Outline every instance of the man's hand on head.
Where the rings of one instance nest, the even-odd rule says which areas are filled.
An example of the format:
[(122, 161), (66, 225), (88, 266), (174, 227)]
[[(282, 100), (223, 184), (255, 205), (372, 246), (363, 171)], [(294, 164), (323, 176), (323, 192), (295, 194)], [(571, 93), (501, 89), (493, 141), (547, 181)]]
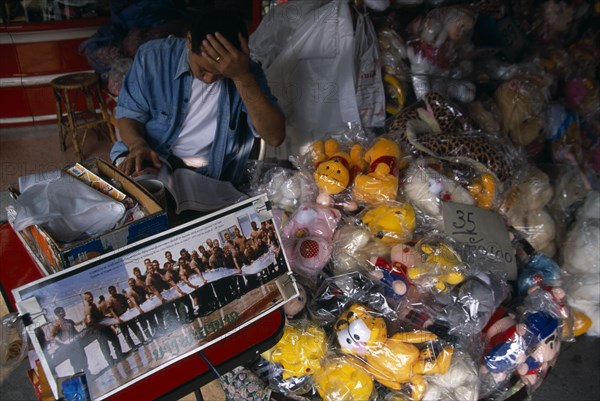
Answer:
[(250, 51), (247, 41), (242, 34), (238, 33), (238, 37), (240, 42), (241, 50), (238, 49), (222, 35), (218, 32), (213, 35), (208, 34), (206, 38), (202, 43), (202, 55), (216, 73), (233, 80), (241, 80), (251, 75), (248, 64)]

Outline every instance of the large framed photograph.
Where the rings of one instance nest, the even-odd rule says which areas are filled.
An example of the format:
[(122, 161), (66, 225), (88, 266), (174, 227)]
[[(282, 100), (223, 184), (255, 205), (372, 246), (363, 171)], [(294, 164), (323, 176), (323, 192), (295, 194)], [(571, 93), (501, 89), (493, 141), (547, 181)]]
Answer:
[(277, 308), (299, 294), (284, 255), (267, 196), (258, 196), (194, 221), (136, 243), (93, 260), (13, 290), (20, 314), (28, 313), (31, 319), (28, 331), (56, 399), (61, 395), (60, 383), (66, 378), (84, 372), (91, 398), (101, 400), (169, 365), (216, 342)]

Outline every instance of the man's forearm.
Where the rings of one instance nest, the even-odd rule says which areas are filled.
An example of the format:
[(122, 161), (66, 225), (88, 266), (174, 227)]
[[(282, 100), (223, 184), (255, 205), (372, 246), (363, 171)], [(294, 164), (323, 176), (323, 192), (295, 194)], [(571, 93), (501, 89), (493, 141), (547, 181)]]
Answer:
[(280, 110), (272, 104), (268, 98), (262, 91), (255, 78), (250, 74), (242, 78), (234, 81), (241, 98), (245, 105), (249, 115), (256, 130), (262, 139), (268, 144), (274, 146), (279, 146), (285, 138), (285, 122), (284, 117)]
[(128, 118), (121, 118), (117, 120), (117, 126), (122, 140), (129, 149), (136, 146), (140, 144), (147, 146), (147, 142), (145, 136), (145, 129), (143, 124), (135, 120)]

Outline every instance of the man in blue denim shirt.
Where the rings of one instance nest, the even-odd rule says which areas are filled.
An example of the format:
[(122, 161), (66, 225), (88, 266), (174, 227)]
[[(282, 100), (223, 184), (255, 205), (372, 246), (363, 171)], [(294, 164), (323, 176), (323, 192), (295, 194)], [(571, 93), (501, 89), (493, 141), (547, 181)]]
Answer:
[[(243, 22), (224, 12), (212, 12), (194, 19), (185, 38), (172, 38), (150, 41), (140, 47), (120, 91), (116, 110), (117, 126), (122, 141), (116, 143), (111, 151), (112, 161), (120, 157), (119, 168), (127, 175), (137, 175), (148, 165), (160, 169), (161, 159), (183, 161), (180, 166), (194, 169), (198, 172), (214, 179), (239, 183), (256, 134), (271, 146), (279, 146), (285, 138), (284, 118), (268, 88), (265, 77), (259, 65), (250, 60), (246, 28)], [(177, 154), (192, 155), (188, 159)]]

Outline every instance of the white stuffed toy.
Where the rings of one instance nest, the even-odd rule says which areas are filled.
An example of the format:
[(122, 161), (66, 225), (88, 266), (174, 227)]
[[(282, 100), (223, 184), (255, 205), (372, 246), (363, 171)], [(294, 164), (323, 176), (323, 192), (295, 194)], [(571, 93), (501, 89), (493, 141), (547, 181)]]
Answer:
[(333, 252), (332, 256), (333, 266), (333, 272), (336, 276), (369, 268), (369, 260), (374, 256), (384, 256), (389, 253), (389, 247), (377, 241), (372, 240), (372, 235), (368, 228), (362, 225), (352, 223), (341, 225), (336, 231), (333, 240)]
[(505, 215), (510, 225), (521, 232), (529, 243), (537, 250), (552, 258), (556, 251), (555, 237), (556, 233), (556, 225), (554, 220), (544, 207), (552, 200), (554, 192), (548, 176), (534, 165), (528, 165), (520, 181), (508, 191), (500, 208), (501, 213)]
[(583, 206), (578, 210), (575, 224), (569, 229), (564, 243), (563, 256), (563, 269), (572, 275), (569, 279), (566, 287), (569, 304), (573, 307), (582, 311), (592, 320), (592, 325), (587, 334), (600, 337), (600, 210), (600, 191), (591, 191), (587, 195)]
[(411, 203), (426, 214), (436, 226), (442, 228), (443, 223), (442, 214), (442, 201), (453, 202), (470, 205), (476, 204), (469, 191), (451, 179), (429, 167), (423, 165), (418, 162), (412, 164), (406, 171), (403, 187), (404, 194)]
[(473, 361), (467, 354), (456, 353), (453, 356), (451, 365), (447, 372), (442, 375), (431, 375), (428, 379), (428, 384), (426, 392), (422, 400), (425, 401), (444, 400), (463, 401), (474, 401), (478, 400), (478, 383), (479, 385), (477, 370)]

